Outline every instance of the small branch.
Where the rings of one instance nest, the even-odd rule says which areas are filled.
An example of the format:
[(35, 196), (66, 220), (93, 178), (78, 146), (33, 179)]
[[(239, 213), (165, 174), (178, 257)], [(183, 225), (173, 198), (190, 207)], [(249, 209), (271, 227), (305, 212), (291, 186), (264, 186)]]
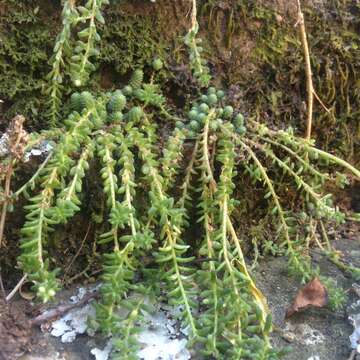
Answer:
[(323, 108), (327, 113), (331, 114), (331, 110), (325, 106), (325, 105), (318, 95), (314, 89), (313, 90), (313, 94)]
[(45, 313), (41, 314), (34, 318), (30, 321), (31, 326), (35, 326), (51, 320), (60, 316), (73, 309), (81, 306), (84, 305), (91, 300), (97, 298), (99, 295), (98, 291), (93, 293), (89, 294), (76, 303), (72, 304), (61, 305), (54, 309), (50, 310)]
[(5, 299), (8, 303), (20, 288), (27, 278), (28, 274), (24, 274), (24, 275), (20, 280), (9, 294), (8, 294)]
[(196, 0), (194, 0), (192, 1), (192, 5), (191, 22), (191, 30), (194, 30), (196, 28), (197, 22), (197, 7)]
[(91, 226), (91, 223), (89, 223), (86, 233), (79, 248), (68, 266), (65, 271), (64, 275), (64, 279), (65, 278), (69, 271), (72, 265), (76, 259), (79, 255), (89, 234)]
[(46, 165), (50, 159), (53, 153), (51, 152), (50, 152), (44, 161), (40, 166), (33, 176), (32, 176), (30, 180), (28, 181), (20, 188), (15, 192), (13, 193), (13, 197), (16, 198), (22, 194), (30, 184), (34, 182)]
[(303, 48), (305, 64), (305, 68), (307, 87), (307, 116), (306, 133), (305, 138), (310, 141), (312, 129), (313, 111), (314, 88), (313, 87), (312, 74), (310, 56), (309, 48), (307, 38), (306, 29), (305, 25), (304, 18), (301, 8), (300, 0), (297, 0), (298, 12), (298, 18), (297, 23), (300, 27), (300, 32), (301, 40)]
[(5, 182), (4, 201), (2, 206), (0, 222), (0, 247), (1, 249), (5, 225), (7, 210), (8, 205), (10, 197), (10, 191), (11, 179), (13, 172), (13, 161), (11, 158), (6, 174)]
[(1, 249), (4, 232), (7, 211), (8, 205), (10, 201), (11, 183), (11, 178), (13, 174), (16, 162), (22, 158), (25, 150), (25, 146), (27, 139), (27, 135), (23, 128), (23, 124), (25, 120), (24, 116), (18, 115), (12, 121), (7, 131), (9, 136), (9, 162), (6, 170), (4, 191), (3, 196), (4, 198), (2, 206), (0, 222), (0, 249)]
[(0, 289), (2, 297), (6, 300), (6, 293), (5, 291), (3, 282), (1, 272), (1, 267), (0, 270)]

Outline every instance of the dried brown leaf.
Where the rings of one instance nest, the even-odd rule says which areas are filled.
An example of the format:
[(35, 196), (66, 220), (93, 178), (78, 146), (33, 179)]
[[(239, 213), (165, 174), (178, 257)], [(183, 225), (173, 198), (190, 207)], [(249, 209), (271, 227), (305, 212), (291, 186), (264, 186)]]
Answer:
[(287, 309), (286, 314), (286, 318), (290, 317), (295, 313), (299, 312), (311, 306), (316, 307), (323, 307), (327, 305), (328, 301), (328, 296), (327, 291), (325, 287), (317, 277), (316, 277), (307, 284), (298, 292), (292, 305)]

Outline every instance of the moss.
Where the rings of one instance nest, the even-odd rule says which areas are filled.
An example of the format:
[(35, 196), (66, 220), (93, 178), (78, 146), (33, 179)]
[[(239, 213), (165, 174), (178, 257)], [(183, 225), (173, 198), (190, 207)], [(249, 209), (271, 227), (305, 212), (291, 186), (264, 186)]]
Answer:
[[(201, 3), (199, 8), (201, 34), (211, 70), (217, 82), (234, 85), (234, 93), (244, 111), (280, 125), (292, 125), (301, 133), (304, 127), (306, 111), (303, 105), (306, 95), (302, 50), (298, 34), (294, 26), (296, 19), (296, 10), (285, 1), (262, 0), (257, 2), (230, 0), (220, 2), (209, 0)], [(323, 147), (330, 149), (337, 148), (342, 155), (355, 161), (355, 154), (359, 152), (360, 126), (358, 121), (360, 98), (358, 75), (360, 68), (360, 41), (358, 35), (360, 24), (360, 8), (353, 0), (332, 1), (322, 7), (308, 3), (304, 10), (311, 52), (315, 87), (318, 95), (330, 110), (331, 114), (327, 113), (316, 100), (314, 118), (314, 136)], [(190, 82), (181, 79), (190, 79), (186, 69), (188, 58), (182, 39), (189, 26), (189, 1), (167, 2), (139, 1), (114, 2), (105, 10), (106, 25), (100, 29), (102, 38), (97, 70), (92, 79), (93, 89), (118, 87), (124, 82), (135, 68), (144, 67), (148, 77), (152, 71), (151, 64), (154, 57), (160, 58), (166, 65), (156, 76), (158, 82), (167, 83), (168, 98), (186, 96)], [(28, 119), (27, 124), (37, 128), (47, 126), (43, 115), (44, 99), (41, 92), (44, 77), (50, 69), (48, 63), (56, 35), (60, 28), (60, 2), (52, 0), (23, 1), (7, 0), (0, 7), (0, 34), (2, 42), (0, 49), (0, 98), (5, 101), (3, 118), (8, 119), (15, 113), (23, 113)], [(65, 92), (70, 93), (73, 86), (68, 82)]]
[(108, 13), (106, 26), (102, 28), (102, 39), (99, 59), (101, 63), (112, 65), (112, 67), (118, 74), (123, 75), (137, 67), (143, 67), (151, 64), (155, 56), (162, 58), (166, 58), (167, 51), (166, 46), (161, 40), (161, 36), (158, 32), (151, 18), (143, 17), (137, 15), (133, 16), (122, 15), (115, 11)]
[[(297, 20), (296, 9), (290, 2), (265, 0), (256, 2), (248, 2), (239, 0), (229, 1), (225, 4), (209, 0), (202, 5), (202, 27), (206, 30), (207, 42), (218, 77), (222, 75), (223, 80), (236, 86), (235, 90), (245, 111), (256, 115), (263, 121), (275, 122), (279, 126), (293, 126), (301, 134), (304, 130), (306, 111), (304, 104), (306, 97), (306, 89), (303, 54), (298, 32), (294, 26)], [(304, 10), (311, 54), (314, 83), (317, 94), (330, 110), (330, 114), (315, 99), (313, 136), (317, 139), (318, 144), (329, 150), (336, 150), (341, 155), (354, 162), (360, 149), (360, 125), (358, 120), (360, 100), (358, 75), (360, 68), (360, 39), (358, 35), (360, 24), (360, 6), (351, 0), (329, 2), (321, 5), (307, 2)]]
[(17, 113), (23, 113), (27, 118), (27, 126), (34, 127), (43, 122), (42, 113), (43, 101), (41, 91), (43, 79), (49, 68), (48, 59), (53, 47), (57, 22), (48, 16), (50, 7), (51, 13), (56, 13), (57, 8), (48, 3), (27, 1), (17, 2), (8, 0), (4, 2), (0, 11), (0, 34), (2, 45), (0, 49), (0, 98), (5, 101), (5, 112), (4, 116), (7, 120)]
[[(49, 60), (51, 56), (55, 38), (61, 27), (60, 13), (61, 9), (60, 3), (49, 0), (27, 1), (18, 2), (13, 0), (6, 0), (0, 11), (0, 35), (2, 43), (0, 50), (0, 98), (5, 101), (3, 118), (10, 119), (15, 113), (23, 113), (27, 119), (27, 126), (34, 129), (39, 129), (47, 126), (44, 108), (45, 99), (42, 93), (43, 82), (46, 75), (50, 70)], [(98, 70), (94, 73), (91, 84), (93, 90), (118, 86), (133, 70), (139, 67), (147, 67), (150, 71), (152, 62), (155, 57), (162, 59), (165, 63), (171, 62), (172, 55), (171, 50), (174, 38), (169, 37), (169, 31), (162, 30), (168, 28), (168, 17), (171, 13), (168, 5), (155, 5), (150, 3), (139, 7), (129, 2), (111, 5), (105, 13), (106, 25), (100, 29), (102, 39), (100, 56), (97, 62)], [(165, 68), (157, 74), (158, 80), (165, 80), (171, 77), (170, 72)], [(65, 82), (65, 93), (69, 95), (73, 91), (71, 82)], [(177, 27), (173, 26), (172, 30), (175, 37), (175, 42), (179, 42), (176, 31)]]

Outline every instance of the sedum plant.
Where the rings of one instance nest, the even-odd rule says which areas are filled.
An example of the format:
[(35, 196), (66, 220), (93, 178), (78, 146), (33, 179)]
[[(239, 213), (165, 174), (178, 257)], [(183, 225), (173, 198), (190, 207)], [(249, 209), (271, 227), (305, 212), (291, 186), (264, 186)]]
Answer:
[[(35, 180), (35, 192), (26, 208), (28, 213), (22, 233), (20, 264), (32, 281), (39, 297), (45, 302), (54, 296), (59, 284), (46, 251), (49, 236), (56, 225), (67, 222), (82, 206), (82, 182), (89, 168), (90, 159), (98, 161), (101, 167), (100, 175), (106, 201), (107, 223), (105, 231), (98, 238), (99, 247), (104, 249), (101, 294), (94, 323), (105, 334), (114, 336), (114, 358), (121, 358), (125, 347), (128, 358), (136, 358), (136, 330), (131, 331), (131, 324), (138, 324), (144, 305), (142, 300), (126, 301), (132, 293), (154, 294), (153, 281), (156, 277), (170, 304), (184, 306), (179, 318), (189, 327), (190, 345), (199, 347), (205, 356), (234, 359), (249, 358), (254, 354), (260, 359), (278, 358), (281, 354), (270, 346), (271, 317), (266, 301), (247, 268), (241, 242), (252, 234), (233, 218), (233, 213), (245, 200), (237, 197), (235, 184), (248, 183), (261, 187), (277, 240), (278, 251), (288, 255), (290, 271), (306, 282), (318, 273), (307, 256), (306, 231), (303, 226), (304, 219), (312, 219), (320, 226), (328, 221), (341, 223), (345, 217), (332, 203), (329, 196), (322, 190), (326, 181), (338, 181), (339, 177), (335, 177), (323, 171), (325, 161), (344, 167), (358, 177), (359, 172), (350, 165), (295, 136), (291, 130), (273, 130), (251, 119), (246, 119), (226, 103), (225, 92), (211, 87), (196, 100), (184, 121), (176, 120), (173, 132), (160, 150), (157, 145), (159, 138), (157, 124), (152, 118), (159, 108), (134, 92), (127, 92), (129, 85), (122, 89), (95, 97), (88, 92), (76, 93), (71, 97), (71, 112), (65, 121), (65, 127), (58, 139), (51, 158), (43, 167)], [(285, 175), (299, 195), (299, 203), (291, 206), (279, 195)], [(193, 226), (190, 214), (195, 211), (200, 225), (201, 238), (195, 247), (188, 242), (185, 229)], [(161, 270), (149, 280), (149, 270), (141, 261), (142, 256), (150, 257), (152, 266), (158, 266)], [(337, 262), (347, 271), (358, 277), (358, 269), (346, 265), (337, 258)], [(138, 204), (138, 192), (148, 195), (146, 204)], [(120, 316), (117, 309), (126, 305), (130, 312), (124, 317)], [(326, 255), (334, 253), (329, 242), (326, 246), (320, 243)], [(142, 84), (137, 88), (146, 92), (149, 84)], [(184, 155), (185, 149), (191, 147), (191, 157)], [(143, 275), (141, 285), (136, 279)], [(164, 114), (163, 121), (169, 121)]]
[(97, 30), (97, 22), (101, 24), (105, 23), (101, 10), (102, 6), (109, 4), (109, 0), (87, 0), (84, 6), (79, 6), (78, 10), (81, 16), (76, 20), (81, 23), (85, 23), (87, 26), (77, 33), (78, 38), (73, 54), (70, 59), (70, 72), (71, 78), (75, 86), (79, 87), (85, 85), (89, 78), (90, 73), (95, 70), (95, 66), (91, 61), (92, 57), (97, 56), (98, 52), (96, 45), (101, 40)]
[[(341, 171), (336, 175), (327, 173), (330, 164), (342, 168), (360, 178), (360, 172), (345, 161), (315, 147), (313, 143), (296, 136), (293, 130), (270, 128), (250, 117), (246, 118), (228, 102), (225, 90), (209, 87), (210, 76), (201, 59), (195, 36), (199, 27), (195, 26), (188, 35), (186, 41), (190, 48), (190, 66), (199, 84), (199, 92), (188, 105), (188, 113), (176, 114), (169, 106), (160, 86), (152, 80), (147, 84), (143, 70), (137, 69), (125, 87), (111, 92), (92, 94), (86, 91), (72, 94), (61, 127), (37, 135), (37, 140), (45, 137), (55, 139), (53, 151), (30, 180), (16, 192), (16, 196), (30, 193), (26, 212), (26, 220), (22, 230), (20, 265), (29, 277), (39, 298), (45, 302), (53, 298), (60, 285), (57, 276), (59, 271), (51, 260), (49, 240), (57, 225), (67, 223), (84, 205), (84, 179), (95, 162), (101, 167), (99, 178), (105, 203), (103, 230), (96, 240), (102, 255), (101, 297), (96, 306), (96, 317), (90, 322), (107, 336), (113, 336), (113, 359), (136, 359), (138, 323), (147, 309), (146, 297), (160, 297), (170, 304), (182, 307), (178, 317), (189, 330), (189, 346), (209, 357), (220, 359), (279, 359), (283, 353), (271, 347), (269, 337), (272, 327), (271, 317), (265, 297), (257, 287), (245, 261), (242, 243), (251, 238), (256, 254), (270, 252), (288, 256), (290, 271), (305, 282), (318, 275), (307, 253), (312, 241), (332, 260), (355, 277), (359, 277), (359, 269), (344, 263), (332, 247), (326, 233), (326, 223), (342, 223), (346, 218), (333, 203), (325, 185), (328, 181), (343, 185), (347, 175)], [(83, 23), (88, 26), (78, 34), (79, 41), (70, 58), (70, 74), (78, 87), (85, 83), (94, 67), (90, 61), (99, 38), (95, 22), (103, 22), (100, 10), (105, 1), (90, 0), (83, 6), (69, 7), (73, 2), (64, 3), (64, 28), (57, 41), (53, 71), (48, 80), (56, 95), (48, 105), (57, 119), (61, 102), (59, 93), (61, 82), (53, 81), (64, 69), (64, 60), (58, 61), (69, 49), (70, 29), (74, 24)], [(238, 210), (247, 206), (250, 188), (261, 194), (262, 208), (258, 213), (273, 233), (274, 241), (254, 239), (254, 232), (238, 214)], [(161, 143), (164, 123), (170, 129), (165, 141)], [(290, 201), (285, 193), (297, 194), (296, 201)], [(319, 239), (315, 229), (322, 230), (323, 240)], [(323, 279), (329, 288), (334, 285), (328, 279)], [(125, 314), (118, 312), (120, 307), (128, 309)], [(154, 71), (163, 67), (155, 64)]]
[(63, 23), (63, 27), (56, 39), (56, 42), (54, 48), (54, 53), (50, 61), (52, 66), (51, 70), (46, 78), (47, 82), (47, 85), (43, 91), (48, 98), (47, 104), (48, 108), (47, 114), (50, 122), (53, 125), (57, 124), (60, 110), (62, 103), (63, 84), (64, 70), (66, 70), (66, 58), (71, 52), (71, 45), (70, 43), (72, 26), (77, 22), (78, 14), (74, 2), (69, 0), (64, 2), (62, 14)]
[[(97, 56), (98, 52), (96, 45), (100, 40), (100, 36), (97, 30), (97, 23), (104, 24), (104, 19), (101, 10), (103, 6), (109, 4), (108, 0), (88, 0), (83, 6), (77, 5), (75, 0), (64, 0), (62, 15), (62, 22), (63, 26), (61, 31), (57, 36), (54, 48), (54, 54), (50, 60), (51, 66), (51, 70), (46, 78), (46, 82), (44, 86), (44, 94), (48, 97), (47, 106), (48, 104), (47, 114), (50, 124), (54, 126), (58, 124), (63, 97), (65, 77), (68, 76), (76, 87), (84, 86), (89, 78), (91, 72), (95, 69), (95, 65), (91, 61), (92, 58)], [(72, 32), (77, 30), (77, 40), (75, 45), (72, 40)]]

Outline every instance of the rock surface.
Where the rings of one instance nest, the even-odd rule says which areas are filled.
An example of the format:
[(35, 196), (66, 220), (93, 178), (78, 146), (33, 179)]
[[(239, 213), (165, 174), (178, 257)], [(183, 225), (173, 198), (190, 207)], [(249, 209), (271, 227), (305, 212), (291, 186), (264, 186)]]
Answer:
[[(292, 349), (284, 359), (289, 360), (347, 360), (352, 350), (349, 337), (354, 332), (354, 328), (349, 318), (360, 311), (356, 304), (360, 303), (360, 298), (357, 292), (352, 290), (355, 282), (347, 277), (334, 265), (314, 251), (312, 255), (314, 264), (320, 267), (323, 275), (329, 276), (335, 280), (338, 285), (349, 291), (347, 305), (343, 310), (333, 312), (326, 308), (308, 309), (298, 313), (285, 320), (286, 309), (290, 306), (301, 285), (286, 273), (286, 258), (266, 258), (261, 261), (254, 272), (255, 279), (258, 285), (267, 297), (273, 316), (275, 330), (272, 335), (272, 342), (275, 347), (281, 347), (290, 346)], [(70, 342), (62, 341), (63, 335), (59, 329), (61, 319), (43, 326), (42, 331), (38, 328), (33, 329), (32, 334), (26, 333), (25, 340), (21, 343), (23, 336), (19, 334), (19, 344), (31, 343), (27, 347), (28, 353), (22, 356), (21, 360), (106, 360), (109, 350), (109, 346), (105, 340), (98, 337), (91, 337), (87, 335), (82, 326), (82, 331), (77, 332), (70, 316), (66, 315), (68, 319), (65, 324), (73, 335), (74, 340)], [(190, 355), (185, 348), (186, 342), (186, 337), (177, 323), (170, 316), (172, 310), (165, 306), (159, 305), (156, 313), (146, 318), (150, 327), (140, 336), (144, 347), (139, 354), (148, 360), (159, 359), (198, 359), (197, 354)], [(343, 253), (346, 260), (351, 262), (355, 265), (359, 265), (360, 261), (358, 254), (360, 246), (360, 235), (354, 231), (348, 238), (344, 233), (342, 240), (334, 242), (335, 247)], [(70, 296), (78, 296), (79, 291), (75, 289), (61, 291), (58, 297), (59, 302), (69, 301)], [(71, 310), (80, 316), (84, 308)], [(81, 321), (76, 325), (85, 325)]]

